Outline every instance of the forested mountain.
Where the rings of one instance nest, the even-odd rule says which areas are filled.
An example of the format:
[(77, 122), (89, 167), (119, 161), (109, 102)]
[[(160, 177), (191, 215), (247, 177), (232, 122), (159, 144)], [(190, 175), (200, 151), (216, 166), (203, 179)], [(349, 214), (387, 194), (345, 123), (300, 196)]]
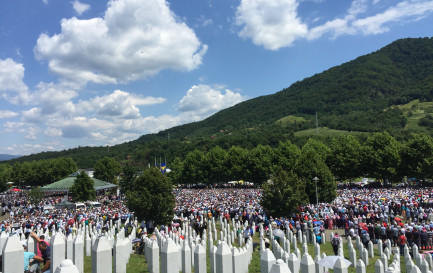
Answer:
[(310, 123), (304, 127), (309, 127), (313, 121), (315, 112), (319, 114), (321, 126), (338, 129), (365, 131), (376, 131), (393, 128), (405, 128), (405, 117), (399, 108), (389, 109), (390, 106), (405, 104), (413, 100), (432, 101), (433, 95), (433, 38), (398, 40), (376, 52), (366, 55), (295, 83), (289, 87), (275, 94), (252, 99), (221, 111), (203, 121), (169, 129), (170, 135), (195, 135), (197, 131), (211, 133), (224, 128), (243, 128), (254, 127), (261, 124), (271, 124), (286, 116), (293, 115), (303, 117)]
[(248, 148), (261, 144), (276, 146), (280, 140), (289, 139), (295, 143), (301, 140), (294, 140), (294, 132), (315, 127), (315, 114), (319, 119), (319, 126), (339, 130), (365, 132), (389, 131), (402, 133), (412, 131), (430, 133), (433, 126), (433, 44), (433, 38), (411, 38), (396, 41), (379, 50), (300, 81), (281, 91), (271, 95), (254, 98), (223, 110), (202, 121), (175, 127), (153, 134), (144, 135), (137, 140), (111, 147), (81, 147), (60, 152), (48, 152), (19, 158), (13, 161), (32, 160), (65, 156), (73, 158), (80, 167), (91, 167), (99, 159), (107, 155), (122, 160), (129, 156), (145, 165), (162, 160), (166, 157), (183, 156), (193, 149), (207, 150), (218, 145), (224, 149), (235, 145)]

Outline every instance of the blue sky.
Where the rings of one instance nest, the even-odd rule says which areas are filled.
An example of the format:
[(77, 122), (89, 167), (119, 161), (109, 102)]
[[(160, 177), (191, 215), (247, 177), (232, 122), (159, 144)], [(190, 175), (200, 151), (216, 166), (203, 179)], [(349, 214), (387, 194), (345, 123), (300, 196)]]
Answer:
[(100, 146), (113, 145), (135, 139), (144, 134), (157, 132), (174, 126), (204, 119), (220, 110), (248, 99), (277, 92), (300, 80), (378, 49), (400, 38), (433, 36), (433, 1), (421, 0), (210, 0), (190, 0), (174, 1), (152, 0), (82, 1), (46, 0), (0, 1), (0, 153), (23, 155), (45, 151), (55, 151), (81, 146)]

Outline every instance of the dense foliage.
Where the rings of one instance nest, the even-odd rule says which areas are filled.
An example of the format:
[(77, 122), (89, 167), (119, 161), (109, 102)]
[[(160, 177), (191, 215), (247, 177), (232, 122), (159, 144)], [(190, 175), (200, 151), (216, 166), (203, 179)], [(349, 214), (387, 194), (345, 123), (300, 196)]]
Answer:
[(45, 196), (45, 192), (40, 189), (42, 188), (32, 188), (28, 193), (28, 197), (32, 205), (33, 204), (39, 204)]
[(70, 158), (62, 157), (58, 158), (25, 162), (22, 163), (18, 162), (12, 165), (6, 164), (0, 164), (0, 188), (4, 187), (8, 181), (14, 182), (14, 186), (22, 187), (27, 186), (33, 186), (33, 187), (46, 185), (64, 178), (77, 171), (77, 164)]
[(95, 200), (96, 198), (96, 193), (94, 187), (94, 183), (92, 179), (88, 176), (86, 172), (83, 171), (77, 175), (74, 184), (70, 189), (70, 192), (73, 197), (74, 202), (75, 201), (80, 201)]
[(118, 162), (113, 158), (111, 158), (106, 156), (101, 159), (97, 161), (94, 167), (94, 177), (100, 180), (115, 184), (117, 184), (117, 178), (120, 173), (122, 169), (120, 163)]
[(135, 168), (128, 164), (127, 164), (122, 168), (123, 175), (119, 182), (120, 191), (123, 195), (124, 194), (129, 190), (133, 190), (132, 185), (133, 187), (133, 183), (137, 177), (137, 172)]
[(171, 182), (163, 175), (159, 169), (153, 167), (146, 170), (134, 180), (133, 179), (131, 187), (126, 192), (126, 199), (127, 207), (132, 211), (139, 220), (153, 220), (155, 224), (168, 224), (173, 218), (173, 211), (175, 204), (175, 199)]
[(299, 205), (306, 204), (308, 203), (308, 198), (305, 192), (305, 183), (292, 172), (287, 173), (287, 172), (280, 168), (271, 176), (272, 178), (270, 183), (265, 183), (263, 186), (263, 194), (261, 204), (265, 209), (268, 215), (275, 217), (289, 216), (296, 211)]

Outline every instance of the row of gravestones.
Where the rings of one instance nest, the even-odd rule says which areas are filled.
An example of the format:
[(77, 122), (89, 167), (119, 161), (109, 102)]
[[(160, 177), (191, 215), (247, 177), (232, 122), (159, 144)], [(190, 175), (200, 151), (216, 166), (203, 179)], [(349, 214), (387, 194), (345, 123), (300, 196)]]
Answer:
[[(202, 239), (196, 235), (194, 231), (185, 226), (177, 232), (186, 239), (181, 238), (176, 234), (170, 232), (163, 236), (156, 228), (155, 237), (149, 238), (143, 236), (144, 244), (144, 253), (148, 266), (149, 272), (156, 273), (176, 273), (181, 271), (184, 273), (191, 272), (193, 266), (194, 272), (203, 273), (207, 272), (207, 251), (209, 251), (209, 260), (211, 273), (221, 272), (228, 273), (246, 273), (252, 258), (253, 247), (251, 238), (249, 238), (243, 247), (232, 247), (228, 230), (222, 233), (228, 235), (220, 240), (214, 245), (212, 233), (210, 231), (208, 237), (204, 231)], [(209, 248), (206, 247), (209, 243)]]
[[(325, 272), (325, 268), (320, 264), (320, 260), (326, 257), (325, 253), (320, 254), (320, 245), (315, 244), (315, 253), (316, 257), (314, 261), (308, 253), (308, 248), (304, 239), (302, 259), (300, 256), (301, 253), (297, 247), (290, 255), (290, 245), (284, 237), (283, 248), (277, 241), (273, 240), (273, 251), (265, 248), (262, 239), (260, 246), (260, 255), (261, 273), (291, 272), (292, 273), (321, 273)], [(390, 240), (385, 241), (385, 249), (382, 249), (382, 243), (380, 239), (378, 242), (378, 253), (380, 258), (376, 260), (375, 267), (375, 273), (401, 273), (400, 262), (400, 251), (397, 247), (392, 249)], [(430, 273), (433, 266), (433, 260), (431, 254), (423, 255), (419, 254), (416, 246), (414, 247), (412, 257), (406, 244), (404, 248), (404, 259), (406, 272), (411, 273)], [(352, 243), (352, 240), (347, 240), (348, 249), (351, 262), (351, 266), (355, 268), (357, 273), (366, 273), (366, 267), (369, 263), (369, 257), (373, 257), (374, 253), (373, 244), (369, 242), (366, 249), (361, 242), (359, 236), (355, 237), (356, 246), (361, 254), (357, 261), (356, 250)], [(343, 242), (341, 239), (337, 254), (341, 257), (337, 261), (334, 267), (334, 272), (339, 273), (348, 273), (348, 267), (344, 261), (343, 250)], [(393, 254), (392, 262), (388, 264), (391, 258), (391, 254)], [(331, 241), (333, 235), (331, 232)], [(411, 260), (414, 259), (415, 263)]]
[[(239, 246), (243, 246), (244, 237), (240, 235), (248, 226), (247, 222), (241, 223), (232, 219), (231, 225), (227, 220), (220, 217), (219, 219), (221, 228), (219, 241), (216, 230), (215, 217), (208, 221), (209, 236), (206, 235), (206, 230), (204, 230), (201, 239), (191, 227), (191, 222), (194, 218), (189, 219), (185, 218), (182, 227), (177, 229), (176, 234), (170, 232), (166, 226), (164, 232), (165, 236), (161, 236), (160, 232), (156, 229), (155, 236), (152, 240), (144, 236), (145, 246), (144, 253), (148, 262), (149, 272), (160, 272), (160, 267), (162, 272), (176, 272), (170, 270), (174, 268), (188, 272), (191, 266), (200, 271), (200, 266), (195, 265), (195, 260), (200, 261), (200, 257), (206, 257), (206, 240), (202, 240), (208, 238), (211, 269), (212, 272), (217, 272), (216, 257), (219, 248), (222, 254), (226, 245), (230, 251), (226, 251), (227, 256), (232, 256), (232, 267), (234, 272), (247, 272), (248, 263), (236, 262), (237, 259), (242, 260), (242, 255), (247, 256), (243, 252), (241, 247), (238, 251), (232, 245), (237, 237)], [(301, 231), (298, 232), (299, 243), (304, 243), (304, 249), (307, 242), (311, 242), (315, 243), (315, 237), (307, 231), (308, 236), (302, 235)], [(287, 235), (292, 241), (295, 248), (297, 243), (296, 238), (288, 228)], [(256, 228), (253, 222), (251, 226), (253, 234)], [(263, 229), (260, 225), (261, 237), (263, 237)], [(270, 230), (270, 237), (273, 237), (272, 230)], [(214, 241), (218, 241), (217, 246), (214, 246)], [(249, 252), (249, 260), (253, 257)], [(200, 220), (200, 225), (203, 225), (203, 220)], [(290, 247), (289, 240), (286, 245)], [(319, 249), (320, 253), (320, 246), (316, 245)], [(182, 236), (185, 240), (179, 238)]]
[[(198, 272), (204, 263), (200, 260), (205, 260), (206, 254), (206, 237), (208, 240), (211, 272), (217, 272), (220, 267), (216, 261), (224, 252), (227, 257), (231, 256), (231, 267), (234, 272), (247, 272), (249, 262), (252, 258), (252, 244), (251, 239), (243, 252), (243, 248), (236, 249), (232, 245), (237, 237), (238, 245), (242, 246), (244, 242), (244, 237), (240, 235), (249, 226), (247, 222), (241, 223), (232, 219), (231, 226), (227, 219), (219, 218), (221, 228), (219, 241), (215, 223), (215, 217), (208, 221), (209, 236), (206, 235), (206, 230), (204, 230), (201, 239), (191, 227), (191, 222), (194, 218), (189, 219), (185, 218), (182, 227), (177, 229), (176, 234), (170, 232), (166, 226), (164, 232), (165, 236), (161, 236), (160, 232), (156, 229), (155, 236), (152, 240), (144, 236), (145, 246), (144, 252), (149, 268), (150, 272), (169, 272), (179, 272), (175, 270), (181, 270), (184, 272), (190, 272), (192, 267)], [(300, 231), (298, 233), (299, 242), (305, 246), (307, 242), (311, 242), (315, 243), (315, 237), (307, 230), (307, 236)], [(295, 235), (288, 228), (287, 235), (293, 242), (295, 249), (297, 243)], [(253, 235), (256, 228), (253, 222), (251, 227)], [(261, 236), (263, 238), (263, 230), (261, 225)], [(273, 237), (272, 230), (270, 230), (270, 237)], [(290, 242), (287, 241), (288, 248), (290, 249)], [(200, 220), (200, 225), (203, 225), (203, 220)], [(217, 241), (217, 246), (213, 246), (215, 241)], [(319, 249), (320, 253), (320, 246), (316, 245)], [(251, 251), (246, 251), (251, 247)], [(182, 236), (185, 240), (179, 238)], [(241, 258), (244, 256), (250, 258)]]
[[(66, 237), (63, 232), (56, 232), (52, 230), (52, 236), (48, 237), (48, 231), (44, 234), (47, 241), (49, 241), (51, 250), (51, 259), (50, 266), (51, 272), (77, 272), (82, 273), (84, 269), (84, 250), (87, 256), (92, 256), (92, 272), (112, 272), (112, 251), (114, 248), (114, 272), (122, 273), (126, 273), (126, 265), (132, 252), (132, 241), (135, 237), (135, 232), (134, 230), (128, 238), (124, 238), (124, 232), (122, 228), (117, 235), (117, 239), (114, 241), (114, 226), (103, 236), (98, 232), (87, 227), (83, 229), (81, 225), (77, 230), (77, 236), (70, 235)], [(9, 233), (3, 232), (0, 236), (0, 241), (2, 252), (2, 272), (23, 272), (24, 251), (19, 233)], [(26, 242), (27, 251), (36, 253), (37, 249), (37, 243), (30, 235)], [(40, 230), (36, 230), (37, 234), (41, 235)], [(86, 244), (84, 244), (84, 235), (86, 238)]]
[[(238, 245), (242, 246), (243, 241), (243, 236), (239, 236), (237, 230), (243, 235), (243, 230), (247, 227), (247, 223), (241, 224), (232, 220), (232, 230), (227, 220), (220, 218), (220, 225), (222, 228), (220, 232), (220, 239), (214, 247), (214, 240), (218, 240), (215, 224), (215, 220), (213, 217), (208, 224), (209, 236), (206, 235), (206, 230), (204, 230), (201, 239), (196, 233), (189, 224), (189, 219), (185, 219), (182, 228), (178, 228), (177, 233), (169, 232), (167, 226), (164, 231), (165, 236), (162, 236), (156, 228), (154, 238), (143, 237), (145, 244), (144, 252), (149, 268), (149, 272), (191, 272), (191, 267), (194, 267), (194, 272), (206, 272), (206, 239), (208, 239), (209, 248), (210, 266), (211, 272), (248, 272), (248, 266), (252, 256), (252, 240), (248, 240), (245, 248), (236, 248), (232, 246), (235, 238), (239, 238)], [(289, 230), (286, 231), (289, 240), (283, 237), (285, 249), (290, 252), (290, 239), (295, 249), (297, 245), (297, 239), (303, 244), (303, 253), (308, 252), (307, 242), (313, 242), (316, 246), (316, 253), (320, 253), (320, 245), (315, 243), (315, 237), (308, 233), (304, 236), (300, 230), (297, 237)], [(284, 269), (284, 260), (277, 261), (274, 257), (274, 262), (268, 264), (269, 269), (273, 266), (280, 269)], [(279, 245), (276, 241), (272, 241), (274, 251), (278, 252)], [(260, 225), (260, 234), (263, 239), (264, 231)], [(296, 259), (300, 260), (300, 252), (298, 249)], [(264, 243), (262, 239), (261, 244), (261, 250), (264, 250)], [(273, 231), (270, 229), (270, 237), (273, 238)], [(254, 234), (255, 228), (254, 224), (251, 226)], [(279, 258), (285, 258), (280, 252)], [(301, 268), (299, 262), (297, 268)], [(296, 268), (296, 261), (293, 266)], [(186, 239), (180, 239), (181, 236)], [(212, 231), (215, 236), (212, 236)]]

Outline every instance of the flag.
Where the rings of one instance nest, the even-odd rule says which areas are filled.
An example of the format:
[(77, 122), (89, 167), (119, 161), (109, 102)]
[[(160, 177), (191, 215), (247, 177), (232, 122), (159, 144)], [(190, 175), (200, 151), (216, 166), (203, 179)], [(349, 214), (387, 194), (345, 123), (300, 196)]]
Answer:
[(166, 173), (166, 163), (164, 162), (165, 163), (160, 163), (160, 169), (163, 174)]

